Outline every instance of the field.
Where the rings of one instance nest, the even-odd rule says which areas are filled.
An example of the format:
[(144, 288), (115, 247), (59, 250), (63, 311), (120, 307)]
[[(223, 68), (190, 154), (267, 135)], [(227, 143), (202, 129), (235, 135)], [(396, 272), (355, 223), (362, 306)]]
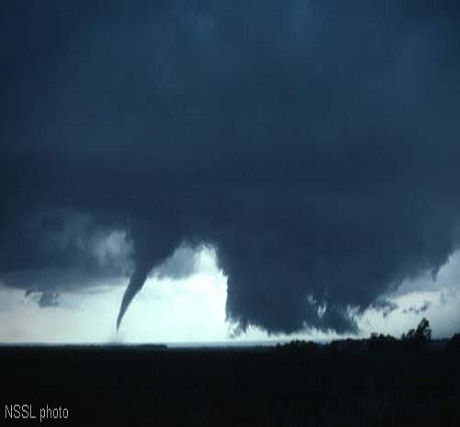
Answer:
[[(169, 349), (159, 346), (124, 347), (0, 347), (0, 382), (1, 424), (17, 424), (17, 418), (31, 418), (28, 424), (39, 423), (41, 409), (47, 416), (41, 424), (48, 425), (106, 425), (109, 421), (122, 420), (131, 425), (160, 426), (454, 426), (460, 426), (460, 353), (441, 345), (423, 349), (372, 348), (349, 341), (326, 346), (302, 345), (272, 348), (206, 349)], [(64, 407), (68, 417), (62, 419)]]

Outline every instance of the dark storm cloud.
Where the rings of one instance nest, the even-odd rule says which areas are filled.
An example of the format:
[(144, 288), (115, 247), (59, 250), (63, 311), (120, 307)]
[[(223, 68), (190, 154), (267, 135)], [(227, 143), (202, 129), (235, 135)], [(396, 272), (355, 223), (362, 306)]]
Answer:
[(26, 301), (31, 301), (37, 304), (41, 308), (58, 307), (60, 304), (60, 297), (59, 293), (55, 293), (46, 291), (45, 292), (35, 291), (28, 289), (25, 293), (23, 302)]
[(391, 301), (383, 299), (378, 299), (372, 304), (372, 308), (383, 313), (383, 317), (387, 317), (389, 314), (393, 312), (399, 308), (397, 304), (393, 301)]
[[(73, 271), (84, 279), (95, 274), (120, 274), (118, 263), (98, 263), (97, 251), (86, 251), (76, 244), (80, 232), (71, 234), (64, 246), (57, 241), (49, 249), (46, 237), (75, 215), (85, 215), (92, 226), (85, 240), (101, 242), (112, 233), (126, 231), (133, 253), (119, 249), (118, 256), (132, 274), (119, 319), (151, 270), (170, 257), (179, 245), (214, 244), (219, 262), (228, 277), (227, 315), (243, 328), (254, 323), (272, 332), (311, 327), (349, 331), (357, 327), (350, 312), (366, 310), (382, 293), (427, 270), (436, 272), (456, 246), (453, 233), (458, 230), (460, 210), (458, 192), (460, 151), (458, 118), (460, 108), (459, 7), (456, 1), (275, 1), (179, 1), (137, 2), (1, 2), (1, 103), (0, 184), (2, 214), (0, 220), (0, 270), (6, 274), (31, 269)], [(36, 222), (42, 213), (69, 212), (58, 221)], [(9, 284), (24, 287), (20, 280)]]
[(12, 218), (2, 227), (2, 249), (0, 253), (0, 281), (7, 285), (17, 285), (29, 290), (39, 291), (75, 288), (81, 286), (82, 281), (95, 284), (102, 279), (126, 275), (132, 269), (129, 259), (131, 247), (125, 232), (113, 229), (88, 215), (68, 209), (47, 208), (42, 210), (36, 210), (19, 217), (16, 222)]
[(40, 308), (53, 307), (59, 306), (59, 294), (55, 293), (49, 293), (45, 292), (41, 294), (38, 304), (39, 303)]

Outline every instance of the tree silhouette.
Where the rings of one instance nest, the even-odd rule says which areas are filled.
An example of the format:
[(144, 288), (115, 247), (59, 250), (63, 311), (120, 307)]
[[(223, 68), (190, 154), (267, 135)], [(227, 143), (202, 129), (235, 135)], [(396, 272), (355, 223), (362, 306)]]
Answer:
[(456, 333), (456, 334), (452, 336), (450, 340), (448, 342), (448, 349), (451, 350), (456, 350), (456, 351), (460, 350), (460, 333)]
[(387, 350), (396, 348), (398, 344), (398, 340), (394, 337), (390, 335), (386, 335), (380, 334), (373, 332), (368, 340), (367, 345), (370, 350), (376, 350), (378, 351), (383, 350)]
[(432, 338), (432, 333), (429, 322), (425, 317), (420, 322), (416, 329), (410, 329), (406, 334), (402, 334), (401, 339), (404, 343), (411, 347), (420, 347), (426, 345)]

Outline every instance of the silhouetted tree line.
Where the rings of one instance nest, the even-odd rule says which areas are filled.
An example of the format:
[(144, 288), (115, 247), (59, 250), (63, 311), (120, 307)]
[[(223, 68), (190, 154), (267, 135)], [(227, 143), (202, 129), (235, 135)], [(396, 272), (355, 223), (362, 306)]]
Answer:
[(318, 344), (314, 342), (301, 340), (294, 340), (282, 345), (277, 343), (276, 348), (277, 350), (283, 349), (297, 351), (309, 351), (314, 352), (319, 350), (321, 346)]
[(410, 348), (419, 349), (426, 346), (432, 339), (432, 332), (430, 327), (429, 322), (426, 318), (423, 318), (419, 324), (416, 329), (410, 329), (406, 334), (402, 334), (401, 340), (405, 348)]
[(460, 333), (456, 333), (448, 342), (447, 347), (451, 350), (455, 350), (460, 351)]
[[(429, 321), (424, 317), (415, 329), (411, 329), (401, 335), (400, 340), (391, 335), (378, 334), (374, 332), (368, 339), (354, 339), (336, 340), (326, 345), (321, 345), (310, 341), (294, 340), (283, 345), (279, 344), (276, 347), (277, 350), (311, 352), (317, 352), (323, 350), (335, 352), (338, 351), (376, 351), (399, 350), (421, 350), (427, 348), (432, 341), (432, 332)], [(447, 341), (443, 341), (444, 347), (449, 350), (460, 351), (460, 333), (457, 333)]]

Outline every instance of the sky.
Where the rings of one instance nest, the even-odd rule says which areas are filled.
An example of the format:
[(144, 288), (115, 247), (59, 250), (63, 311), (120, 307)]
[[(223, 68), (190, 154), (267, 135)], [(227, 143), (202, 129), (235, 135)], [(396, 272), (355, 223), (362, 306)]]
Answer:
[(13, 1), (6, 0), (0, 6), (0, 342), (76, 343), (223, 342), (362, 336), (374, 331), (398, 335), (417, 325), (422, 316), (429, 318), (435, 337), (449, 336), (459, 330), (460, 248), (460, 167), (460, 56), (458, 52), (460, 7), (454, 0), (390, 0), (386, 2), (322, 0), (176, 1)]

